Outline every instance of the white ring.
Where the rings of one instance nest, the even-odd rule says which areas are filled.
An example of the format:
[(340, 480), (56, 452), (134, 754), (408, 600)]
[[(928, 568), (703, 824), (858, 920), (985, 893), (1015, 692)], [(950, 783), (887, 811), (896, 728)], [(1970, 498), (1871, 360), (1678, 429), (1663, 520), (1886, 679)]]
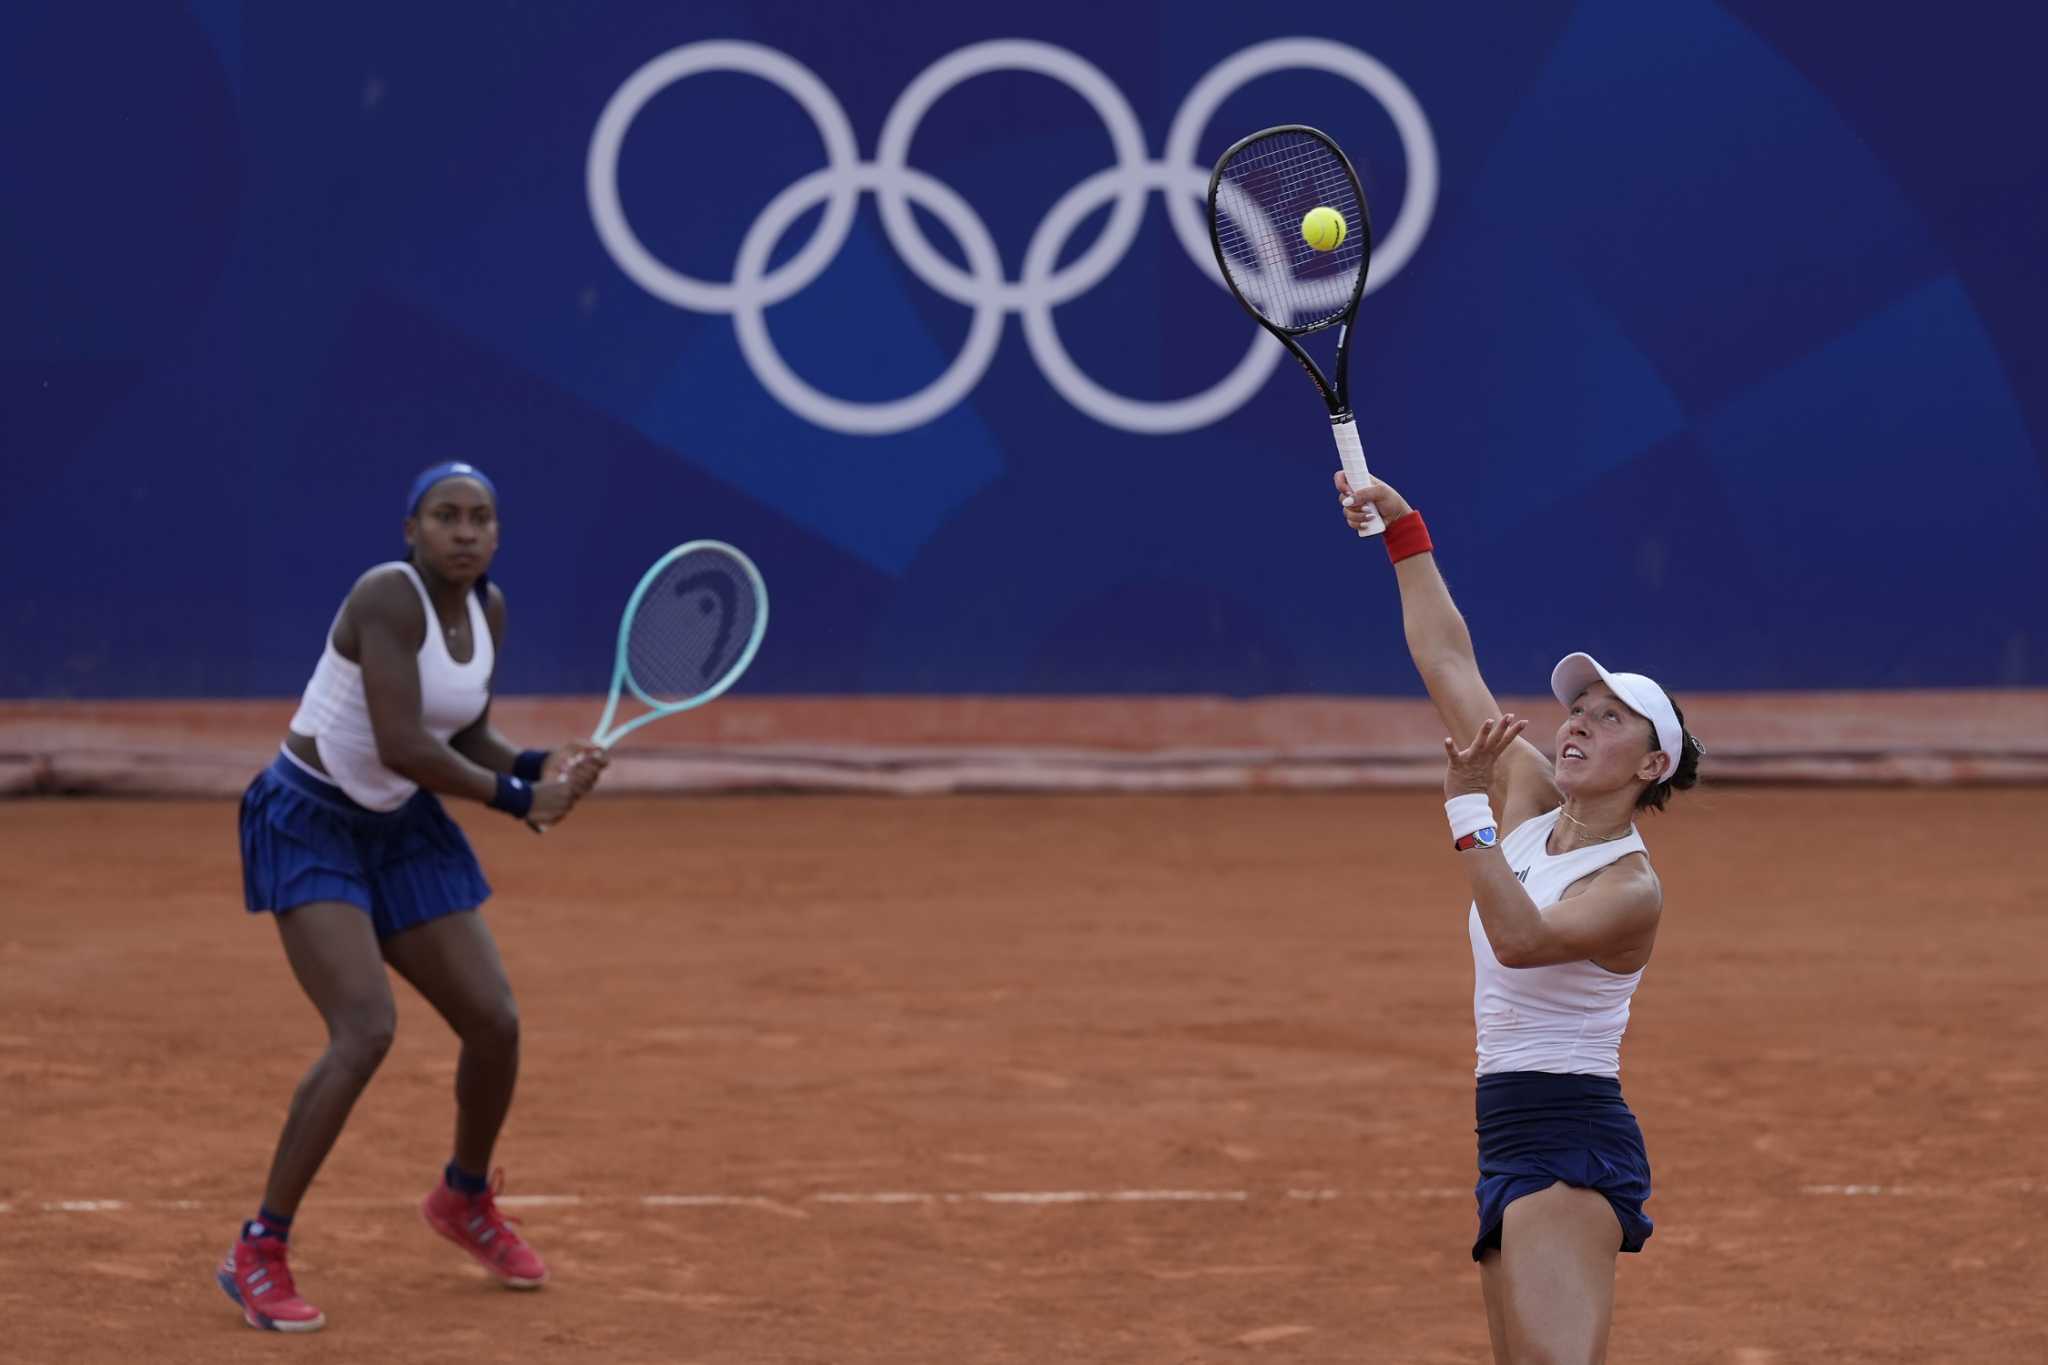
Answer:
[[(851, 122), (828, 87), (811, 70), (774, 49), (743, 41), (709, 41), (677, 47), (649, 61), (626, 80), (607, 103), (594, 130), (586, 162), (586, 195), (600, 240), (623, 271), (649, 293), (677, 307), (701, 313), (731, 312), (742, 303), (737, 285), (701, 281), (673, 269), (649, 251), (628, 225), (617, 182), (619, 154), (632, 121), (653, 97), (677, 81), (706, 72), (753, 74), (795, 98), (811, 117), (823, 141), (829, 168), (849, 174), (860, 164)], [(858, 196), (850, 178), (833, 196), (816, 233), (801, 251), (760, 282), (761, 295), (750, 302), (763, 307), (788, 298), (815, 281), (841, 248), (851, 227)]]
[[(1189, 164), (1216, 108), (1250, 81), (1279, 70), (1316, 69), (1351, 80), (1380, 102), (1395, 125), (1408, 167), (1403, 201), (1390, 228), (1374, 242), (1365, 292), (1369, 294), (1394, 279), (1412, 256), (1431, 223), (1438, 193), (1439, 172), (1436, 143), (1426, 115), (1406, 84), (1384, 64), (1363, 51), (1323, 38), (1281, 38), (1253, 45), (1219, 63), (1196, 82), (1172, 122), (1162, 158), (1169, 164)], [(1168, 195), (1167, 206), (1174, 229), (1191, 257), (1211, 257), (1206, 221), (1181, 201)]]
[[(1108, 130), (1122, 179), (1110, 220), (1086, 253), (1043, 284), (1057, 302), (1077, 297), (1101, 281), (1120, 261), (1140, 231), (1145, 204), (1146, 145), (1140, 121), (1119, 90), (1099, 69), (1072, 52), (1041, 42), (1007, 38), (968, 46), (935, 62), (910, 83), (888, 114), (878, 143), (876, 161), (883, 174), (876, 189), (883, 222), (892, 244), (922, 282), (957, 302), (972, 306), (985, 301), (987, 294), (926, 241), (893, 178), (906, 168), (908, 152), (922, 118), (942, 95), (978, 75), (1009, 69), (1044, 75), (1064, 83), (1090, 103)], [(1009, 287), (998, 277), (994, 301), (1014, 310), (1022, 300), (1023, 286)]]
[[(829, 168), (806, 175), (776, 196), (748, 231), (735, 264), (735, 283), (742, 301), (732, 315), (741, 351), (766, 389), (793, 412), (820, 427), (849, 434), (884, 436), (926, 424), (947, 412), (980, 381), (995, 353), (1002, 331), (1003, 309), (994, 302), (978, 305), (961, 353), (937, 380), (910, 396), (881, 402), (858, 402), (827, 395), (798, 378), (780, 355), (770, 335), (755, 286), (777, 241), (815, 202), (843, 191), (836, 173)], [(957, 237), (978, 279), (1002, 279), (997, 246), (981, 220), (957, 193), (927, 174), (906, 168), (897, 173), (914, 201), (936, 216)], [(861, 167), (848, 178), (857, 190), (874, 188), (875, 167)]]
[[(1159, 401), (1133, 399), (1105, 388), (1079, 369), (1058, 337), (1050, 299), (1033, 299), (1020, 310), (1027, 346), (1048, 382), (1075, 407), (1103, 424), (1142, 434), (1173, 434), (1206, 426), (1234, 411), (1261, 388), (1286, 350), (1263, 329), (1254, 329), (1253, 345), (1231, 373), (1206, 392), (1183, 399)], [(1040, 277), (1049, 273), (1072, 229), (1113, 192), (1109, 186), (1119, 172), (1109, 169), (1088, 178), (1058, 201), (1034, 234), (1025, 256), (1024, 279), (1027, 290)], [(1181, 190), (1198, 198), (1205, 196), (1209, 174), (1197, 167), (1183, 167), (1178, 174)], [(1148, 166), (1145, 187), (1162, 189), (1172, 202), (1174, 174), (1164, 162)], [(1204, 252), (1211, 270), (1220, 281), (1212, 253)]]

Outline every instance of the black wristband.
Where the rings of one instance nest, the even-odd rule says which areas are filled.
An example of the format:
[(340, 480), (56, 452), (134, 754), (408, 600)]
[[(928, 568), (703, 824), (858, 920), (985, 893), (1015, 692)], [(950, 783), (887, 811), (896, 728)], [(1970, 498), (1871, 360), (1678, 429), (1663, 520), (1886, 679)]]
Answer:
[(497, 789), (489, 804), (491, 808), (503, 811), (517, 818), (525, 818), (532, 808), (534, 797), (533, 789), (526, 781), (518, 777), (501, 774), (496, 777)]
[(512, 770), (512, 775), (529, 783), (540, 780), (545, 763), (550, 755), (549, 751), (528, 749), (520, 752), (516, 758)]

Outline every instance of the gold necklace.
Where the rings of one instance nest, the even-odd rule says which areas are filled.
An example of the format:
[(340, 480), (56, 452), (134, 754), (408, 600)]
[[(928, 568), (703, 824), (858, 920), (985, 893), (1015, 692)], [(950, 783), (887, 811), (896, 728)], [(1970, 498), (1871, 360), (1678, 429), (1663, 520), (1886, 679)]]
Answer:
[(1608, 842), (1627, 837), (1632, 832), (1632, 827), (1610, 835), (1596, 836), (1591, 833), (1591, 827), (1573, 817), (1564, 806), (1560, 805), (1558, 811), (1561, 817), (1576, 826), (1591, 843)]

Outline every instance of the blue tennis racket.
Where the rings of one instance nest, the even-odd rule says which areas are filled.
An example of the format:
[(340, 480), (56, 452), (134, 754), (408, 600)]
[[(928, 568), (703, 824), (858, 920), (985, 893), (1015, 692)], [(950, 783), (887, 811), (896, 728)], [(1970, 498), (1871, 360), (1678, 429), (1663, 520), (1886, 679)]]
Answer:
[[(768, 598), (764, 582), (754, 563), (734, 546), (716, 541), (698, 539), (669, 550), (647, 570), (632, 593), (621, 618), (614, 671), (607, 703), (591, 742), (608, 750), (627, 734), (655, 720), (697, 708), (719, 697), (738, 681), (757, 653), (768, 622)], [(620, 720), (621, 700), (629, 696), (647, 709)], [(537, 833), (547, 827), (528, 822)]]
[[(621, 620), (610, 696), (591, 742), (608, 749), (627, 734), (655, 720), (694, 709), (716, 699), (737, 682), (755, 657), (766, 629), (769, 609), (765, 583), (753, 562), (737, 548), (719, 541), (697, 540), (671, 549), (646, 571), (630, 597)], [(622, 698), (629, 695), (648, 709), (623, 720), (617, 719)]]

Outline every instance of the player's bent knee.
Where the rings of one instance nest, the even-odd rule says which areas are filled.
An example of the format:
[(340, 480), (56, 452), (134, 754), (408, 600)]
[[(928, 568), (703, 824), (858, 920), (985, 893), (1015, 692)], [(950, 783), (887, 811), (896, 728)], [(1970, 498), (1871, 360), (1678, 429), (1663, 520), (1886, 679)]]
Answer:
[(508, 996), (499, 1003), (472, 1016), (460, 1035), (466, 1044), (496, 1052), (516, 1052), (520, 1038), (520, 1018), (515, 1002)]
[(366, 1076), (375, 1071), (389, 1051), (395, 1037), (396, 1021), (395, 1012), (387, 1003), (381, 1010), (373, 1008), (342, 1013), (332, 1023), (331, 1049), (339, 1061), (351, 1071)]

